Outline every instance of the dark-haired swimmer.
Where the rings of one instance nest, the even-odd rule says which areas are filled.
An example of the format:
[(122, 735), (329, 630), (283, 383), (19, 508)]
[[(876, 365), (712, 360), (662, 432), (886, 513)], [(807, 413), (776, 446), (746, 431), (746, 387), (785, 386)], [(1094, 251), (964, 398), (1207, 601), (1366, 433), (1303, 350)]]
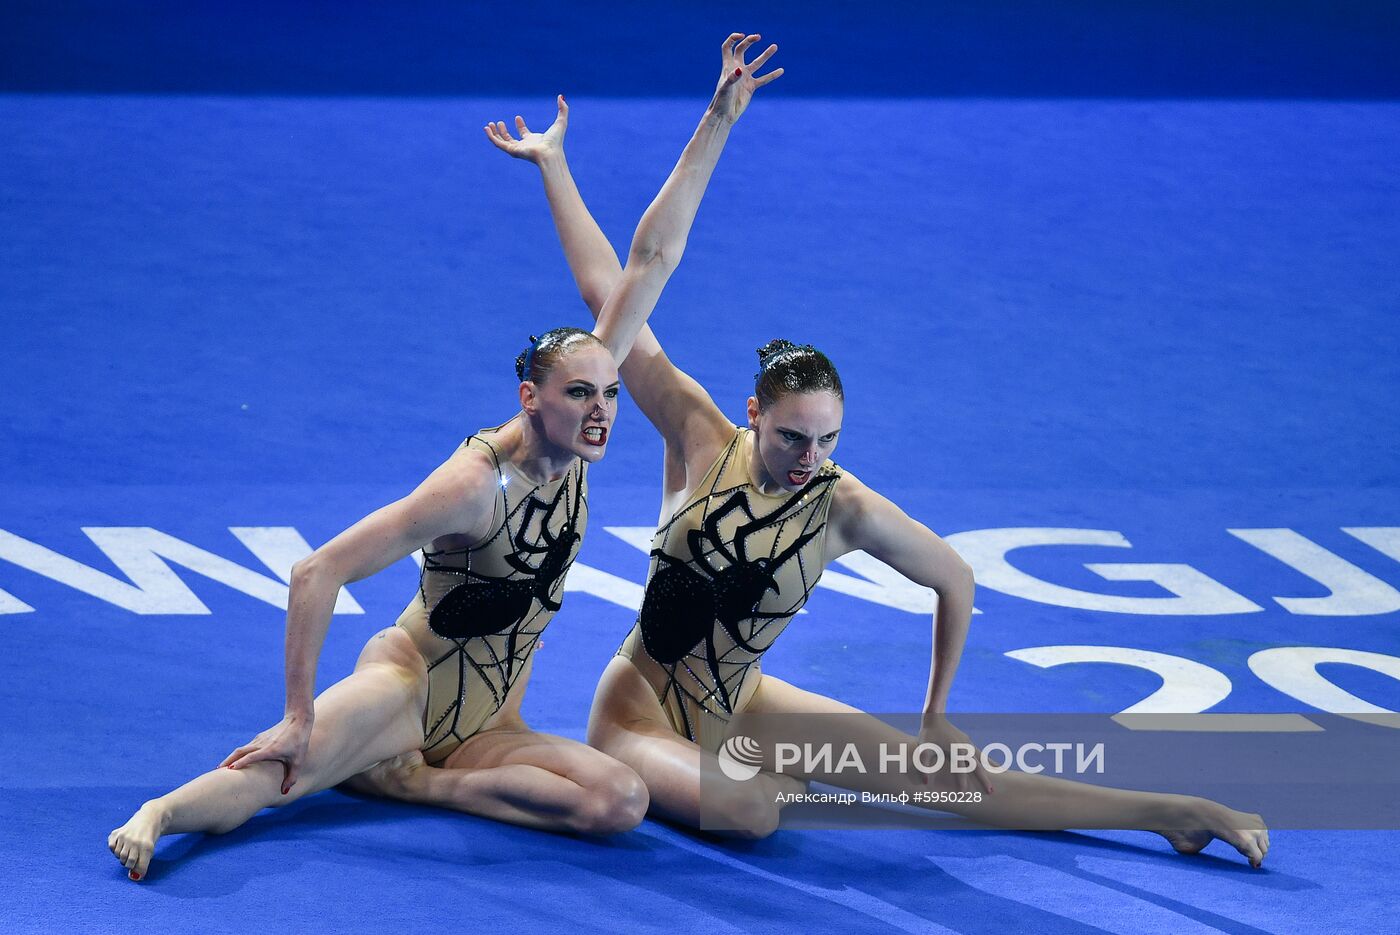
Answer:
[[(859, 725), (854, 741), (867, 744), (966, 743), (969, 739), (943, 716), (973, 612), (973, 571), (941, 538), (830, 460), (842, 428), (844, 391), (834, 365), (815, 348), (774, 341), (763, 349), (744, 428), (736, 428), (697, 382), (670, 362), (650, 328), (644, 327), (620, 370), (627, 387), (666, 443), (661, 523), (653, 541), (647, 587), (637, 623), (599, 682), (590, 719), (589, 743), (632, 767), (647, 784), (652, 814), (693, 827), (701, 824), (701, 765), (713, 776), (717, 750), (735, 713), (843, 714)], [(760, 658), (805, 601), (827, 563), (860, 549), (938, 594), (931, 664), (919, 737), (909, 736), (849, 706), (761, 672)], [(1198, 797), (1124, 791), (1014, 771), (990, 777), (980, 770), (971, 777), (934, 773), (933, 790), (984, 792), (979, 803), (937, 805), (990, 825), (1011, 828), (1118, 828), (1156, 831), (1178, 851), (1194, 853), (1219, 836), (1258, 866), (1269, 849), (1263, 819)], [(579, 291), (594, 314), (606, 310), (621, 267), (570, 178), (562, 147), (568, 111), (561, 98), (555, 123), (543, 134), (530, 133), (519, 120), (520, 140), (498, 127), (490, 134), (500, 149), (538, 164), (554, 219)], [(716, 797), (707, 790), (706, 815), (750, 838), (768, 835), (779, 823), (778, 795), (797, 786), (791, 777), (762, 773)], [(863, 791), (895, 794), (912, 791), (910, 776), (872, 774), (860, 777)]]
[[(602, 834), (632, 829), (646, 813), (646, 789), (633, 770), (583, 743), (531, 731), (520, 717), (521, 699), (541, 632), (560, 604), (565, 576), (587, 526), (586, 467), (604, 455), (616, 410), (617, 370), (679, 261), (699, 203), (732, 128), (763, 81), (752, 74), (768, 56), (745, 66), (744, 53), (754, 40), (737, 33), (726, 40), (720, 82), (698, 128), (636, 230), (627, 264), (591, 332), (560, 328), (545, 334), (517, 360), (521, 412), (497, 428), (477, 432), (407, 497), (368, 515), (293, 568), (287, 621), (285, 717), (229, 755), (219, 767), (144, 805), (109, 837), (109, 847), (135, 880), (145, 877), (157, 840), (167, 833), (233, 830), (257, 812), (345, 782), (354, 789), (433, 803), (534, 828)], [(369, 639), (352, 674), (312, 700), (316, 664), (339, 590), (420, 549), (425, 549), (420, 589), (395, 625)]]

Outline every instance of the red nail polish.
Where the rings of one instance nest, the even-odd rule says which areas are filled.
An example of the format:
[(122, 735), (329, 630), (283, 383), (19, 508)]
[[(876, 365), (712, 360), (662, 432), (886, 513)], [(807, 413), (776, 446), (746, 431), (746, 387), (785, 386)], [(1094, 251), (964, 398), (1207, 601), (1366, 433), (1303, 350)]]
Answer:
[(138, 881), (141, 879), (141, 875), (135, 872), (129, 872), (129, 878), (134, 881)]

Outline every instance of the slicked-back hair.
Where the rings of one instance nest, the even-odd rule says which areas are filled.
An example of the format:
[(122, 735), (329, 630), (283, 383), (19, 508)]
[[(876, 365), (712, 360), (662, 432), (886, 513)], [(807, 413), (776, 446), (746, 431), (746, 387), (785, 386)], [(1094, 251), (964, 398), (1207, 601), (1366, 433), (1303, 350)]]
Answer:
[(515, 368), (518, 379), (543, 384), (556, 363), (564, 356), (589, 344), (604, 345), (593, 333), (574, 327), (560, 327), (552, 329), (537, 337), (531, 334), (529, 347), (518, 355), (515, 362)]
[(761, 370), (755, 374), (754, 394), (762, 411), (790, 393), (827, 391), (844, 401), (843, 387), (836, 369), (827, 356), (811, 345), (798, 345), (783, 339), (774, 339), (757, 350)]

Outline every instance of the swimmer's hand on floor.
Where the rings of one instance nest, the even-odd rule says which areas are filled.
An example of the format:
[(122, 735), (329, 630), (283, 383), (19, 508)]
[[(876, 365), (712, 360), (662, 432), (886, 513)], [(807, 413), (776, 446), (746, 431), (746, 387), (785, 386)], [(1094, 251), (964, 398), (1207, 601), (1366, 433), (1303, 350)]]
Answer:
[(516, 115), (515, 122), (519, 139), (514, 138), (503, 121), (487, 124), (484, 129), (491, 142), (509, 155), (537, 164), (548, 157), (562, 152), (564, 135), (567, 129), (568, 117), (568, 106), (562, 94), (557, 96), (557, 116), (549, 128), (543, 133), (537, 133), (529, 130), (522, 116)]
[[(943, 767), (952, 781), (955, 792), (983, 791), (989, 794), (994, 793), (994, 787), (989, 774), (982, 762), (981, 755), (967, 734), (953, 724), (941, 713), (925, 715), (918, 738), (920, 744), (930, 743), (940, 748), (945, 756), (944, 762), (951, 765)], [(970, 772), (952, 771), (953, 744), (966, 745), (960, 748), (962, 752), (975, 751), (975, 768)], [(924, 774), (922, 778), (925, 785), (929, 783), (929, 774)]]
[(257, 735), (252, 741), (236, 749), (220, 764), (221, 768), (241, 769), (261, 761), (281, 761), (285, 771), (281, 787), (282, 794), (288, 794), (297, 781), (306, 756), (312, 731), (313, 717), (288, 715), (282, 721)]
[(714, 98), (710, 106), (711, 111), (724, 120), (731, 124), (737, 121), (747, 107), (756, 89), (765, 85), (781, 76), (785, 70), (780, 67), (762, 76), (754, 76), (777, 50), (777, 44), (772, 44), (750, 63), (744, 63), (745, 52), (762, 37), (756, 34), (746, 36), (741, 33), (733, 33), (722, 43), (722, 71)]

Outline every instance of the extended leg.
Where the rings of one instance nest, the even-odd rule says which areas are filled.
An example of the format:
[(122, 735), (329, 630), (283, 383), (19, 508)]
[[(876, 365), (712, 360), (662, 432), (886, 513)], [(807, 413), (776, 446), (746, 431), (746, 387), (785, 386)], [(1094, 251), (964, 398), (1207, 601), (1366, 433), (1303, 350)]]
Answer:
[(333, 785), (373, 763), (421, 745), (421, 681), (412, 670), (388, 661), (367, 661), (364, 656), (355, 672), (316, 698), (316, 718), (303, 775), (286, 797), (279, 792), (284, 771), (281, 762), (261, 762), (242, 769), (215, 769), (142, 806), (127, 822), (109, 835), (108, 846), (134, 879), (144, 878), (158, 839), (165, 834), (200, 831), (222, 833), (238, 827), (264, 807), (279, 806)]
[[(1239, 812), (1200, 797), (1122, 790), (1013, 770), (993, 776), (995, 793), (983, 796), (980, 803), (938, 804), (937, 809), (955, 812), (984, 823), (1007, 828), (1040, 830), (1082, 828), (1149, 830), (1163, 835), (1178, 851), (1193, 853), (1202, 849), (1214, 836), (1223, 839), (1258, 867), (1269, 850), (1268, 834), (1260, 815)], [(842, 715), (852, 727), (850, 741), (872, 750), (880, 745), (917, 744), (917, 739), (847, 705), (794, 686), (765, 674), (746, 711), (753, 713)], [(931, 788), (951, 788), (947, 772), (932, 774), (930, 786), (915, 785), (920, 780), (911, 774), (870, 772), (859, 777), (859, 791), (896, 794)]]

